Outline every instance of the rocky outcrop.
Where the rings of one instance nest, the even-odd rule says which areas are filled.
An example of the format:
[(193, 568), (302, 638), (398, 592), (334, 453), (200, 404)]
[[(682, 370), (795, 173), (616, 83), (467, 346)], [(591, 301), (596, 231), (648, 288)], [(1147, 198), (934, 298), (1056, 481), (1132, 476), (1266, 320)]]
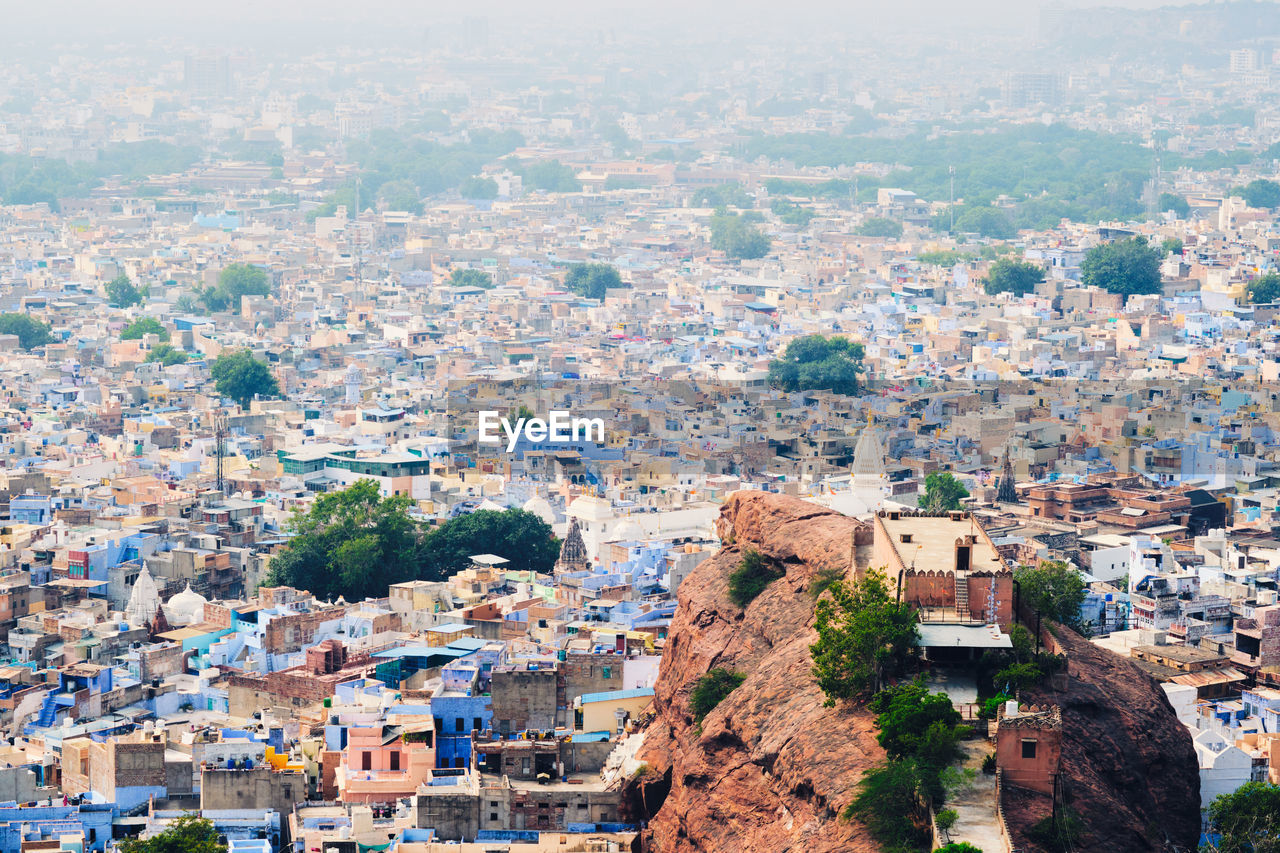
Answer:
[[(872, 851), (879, 849), (858, 823), (838, 819), (838, 811), (849, 802), (862, 772), (882, 758), (869, 714), (822, 707), (823, 697), (810, 674), (809, 644), (813, 642), (813, 602), (806, 589), (820, 568), (849, 568), (856, 521), (794, 498), (755, 492), (736, 494), (727, 502), (719, 522), (721, 538), (729, 544), (684, 580), (656, 688), (655, 711), (640, 757), (649, 767), (648, 775), (635, 783), (634, 800), (650, 820), (643, 841), (649, 851)], [(758, 550), (787, 572), (743, 611), (727, 598), (727, 579), (748, 546)], [(746, 680), (696, 727), (689, 710), (689, 693), (695, 681), (713, 667), (728, 667), (746, 675)]]
[[(1197, 849), (1200, 829), (1200, 802), (1198, 765), (1189, 732), (1179, 722), (1159, 685), (1133, 663), (1093, 644), (1068, 629), (1057, 628), (1056, 637), (1069, 659), (1068, 677), (1023, 693), (1023, 702), (1060, 705), (1063, 724), (1060, 789), (1069, 809), (1078, 815), (1083, 832), (1077, 849), (1110, 853), (1134, 853)], [(1030, 828), (1051, 811), (1050, 799), (1011, 789), (1003, 801), (1012, 836), (1020, 850), (1037, 851), (1029, 836)]]
[[(860, 824), (837, 816), (851, 800), (863, 771), (882, 760), (871, 715), (863, 709), (827, 708), (810, 672), (814, 606), (806, 587), (818, 571), (851, 567), (853, 543), (866, 541), (867, 529), (854, 520), (794, 498), (745, 491), (729, 498), (718, 523), (724, 549), (698, 567), (682, 584), (655, 691), (654, 713), (639, 757), (649, 768), (628, 784), (634, 818), (647, 820), (642, 847), (655, 853), (777, 851), (874, 851), (880, 849)], [(1086, 842), (1075, 849), (1105, 851), (1173, 850), (1172, 843), (1194, 849), (1198, 810), (1198, 774), (1189, 739), (1155, 683), (1129, 663), (1075, 636), (1063, 640), (1072, 659), (1065, 692), (1047, 688), (1023, 699), (1060, 705), (1063, 709), (1063, 777), (1071, 804), (1087, 830)], [(759, 551), (786, 572), (743, 611), (727, 597), (727, 579), (748, 546)], [(689, 711), (689, 691), (700, 676), (717, 666), (744, 673), (747, 679), (697, 726)], [(1026, 833), (1050, 805), (1008, 789), (1005, 813), (1020, 850), (1033, 850)]]

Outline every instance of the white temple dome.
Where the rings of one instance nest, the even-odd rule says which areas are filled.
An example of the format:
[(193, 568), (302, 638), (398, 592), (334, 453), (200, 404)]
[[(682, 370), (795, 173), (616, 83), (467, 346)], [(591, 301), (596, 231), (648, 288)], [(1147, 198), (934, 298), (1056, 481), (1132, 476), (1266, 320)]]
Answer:
[(608, 537), (612, 541), (628, 541), (644, 539), (646, 535), (643, 529), (637, 522), (630, 518), (625, 518), (614, 525)]
[(523, 504), (522, 509), (535, 515), (549, 525), (555, 524), (555, 515), (554, 510), (550, 502), (540, 495), (535, 495)]
[(185, 589), (171, 597), (165, 605), (166, 618), (171, 625), (182, 626), (194, 624), (203, 620), (204, 606), (207, 602), (207, 598), (192, 590), (189, 583)]

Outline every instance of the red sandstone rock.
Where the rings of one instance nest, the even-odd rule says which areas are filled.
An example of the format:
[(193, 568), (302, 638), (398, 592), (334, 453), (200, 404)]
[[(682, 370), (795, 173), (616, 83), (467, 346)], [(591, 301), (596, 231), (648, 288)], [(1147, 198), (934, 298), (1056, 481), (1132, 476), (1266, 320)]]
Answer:
[[(651, 770), (632, 784), (632, 800), (649, 824), (643, 836), (644, 849), (658, 853), (705, 851), (737, 853), (872, 851), (880, 849), (859, 823), (837, 818), (851, 800), (863, 771), (884, 759), (868, 711), (822, 708), (823, 697), (810, 673), (809, 644), (814, 641), (813, 604), (806, 591), (810, 578), (823, 567), (849, 568), (853, 537), (866, 542), (866, 529), (856, 521), (794, 498), (748, 491), (729, 498), (718, 526), (726, 547), (684, 580), (655, 691), (655, 712), (640, 757)], [(1081, 851), (1165, 851), (1164, 837), (1193, 850), (1198, 824), (1198, 774), (1190, 740), (1156, 684), (1134, 666), (1076, 637), (1072, 642), (1070, 693), (1039, 692), (1026, 699), (1063, 705), (1063, 765), (1068, 788), (1089, 835)], [(727, 597), (727, 580), (746, 547), (755, 548), (787, 571), (742, 612)], [(689, 692), (699, 676), (719, 665), (747, 674), (746, 681), (705, 718), (699, 733), (689, 712)], [(1024, 851), (1027, 829), (1048, 805), (1021, 801), (1013, 791), (1006, 800), (1010, 828)]]

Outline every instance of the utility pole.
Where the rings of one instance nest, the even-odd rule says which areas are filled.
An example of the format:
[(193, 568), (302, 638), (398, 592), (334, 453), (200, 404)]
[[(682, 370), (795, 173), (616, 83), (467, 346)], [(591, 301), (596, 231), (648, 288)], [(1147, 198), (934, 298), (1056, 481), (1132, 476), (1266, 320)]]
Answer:
[(954, 233), (954, 182), (955, 172), (954, 165), (949, 165), (949, 172), (950, 193), (949, 202), (949, 208), (950, 224), (949, 231)]

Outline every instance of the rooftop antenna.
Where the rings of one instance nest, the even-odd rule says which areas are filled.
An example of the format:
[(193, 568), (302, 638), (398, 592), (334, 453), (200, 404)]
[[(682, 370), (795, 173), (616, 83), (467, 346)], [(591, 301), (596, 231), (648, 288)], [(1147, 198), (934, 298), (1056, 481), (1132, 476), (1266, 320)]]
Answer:
[(215, 464), (215, 477), (216, 487), (219, 492), (225, 495), (224, 459), (225, 455), (226, 427), (226, 419), (222, 410), (218, 409), (214, 416)]

